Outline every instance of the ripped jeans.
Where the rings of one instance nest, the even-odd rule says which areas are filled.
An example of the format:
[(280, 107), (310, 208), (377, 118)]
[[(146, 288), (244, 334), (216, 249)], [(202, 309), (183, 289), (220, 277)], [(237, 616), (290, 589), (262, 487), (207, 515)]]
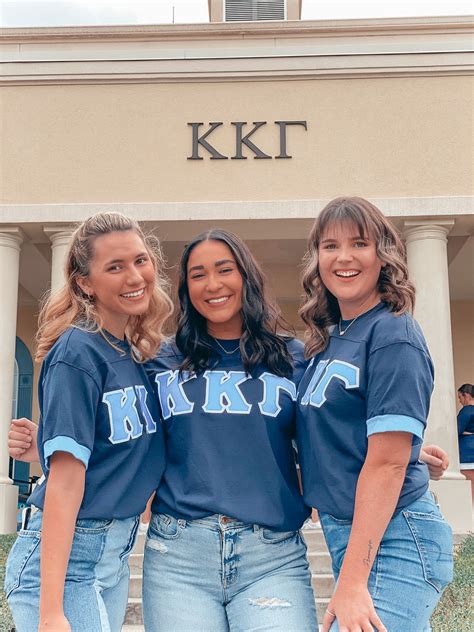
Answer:
[(180, 520), (164, 514), (153, 514), (145, 544), (143, 594), (144, 622), (146, 632), (253, 632), (313, 632), (317, 631), (315, 603), (305, 545), (298, 531), (281, 532), (255, 525), (247, 524), (222, 516), (216, 515), (191, 521)]

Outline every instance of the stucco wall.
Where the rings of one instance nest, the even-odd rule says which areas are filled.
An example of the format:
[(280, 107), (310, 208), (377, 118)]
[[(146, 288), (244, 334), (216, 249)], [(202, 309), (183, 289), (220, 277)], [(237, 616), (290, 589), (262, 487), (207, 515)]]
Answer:
[[(473, 188), (472, 163), (472, 76), (370, 79), (172, 84), (11, 86), (2, 90), (3, 131), (9, 130), (2, 149), (2, 203), (201, 201), (323, 198), (353, 192), (369, 197), (404, 196), (470, 195)], [(248, 160), (211, 160), (202, 148), (203, 161), (186, 160), (191, 152), (191, 129), (186, 123), (204, 121), (224, 121), (224, 125), (207, 138), (223, 154), (233, 156), (235, 149), (235, 131), (230, 121), (269, 121), (250, 139), (273, 157), (279, 153), (279, 135), (274, 120), (307, 120), (308, 132), (299, 127), (288, 128), (288, 152), (294, 156), (291, 160), (254, 160), (244, 147)]]

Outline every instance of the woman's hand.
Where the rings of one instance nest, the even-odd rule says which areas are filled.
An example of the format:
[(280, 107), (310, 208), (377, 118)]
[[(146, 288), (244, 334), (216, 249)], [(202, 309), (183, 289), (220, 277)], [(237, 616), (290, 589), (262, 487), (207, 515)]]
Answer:
[(21, 461), (30, 463), (39, 461), (39, 457), (37, 445), (37, 425), (31, 421), (25, 418), (21, 418), (12, 420), (8, 435), (8, 449), (10, 457)]
[(375, 629), (379, 632), (388, 632), (380, 619), (375, 610), (371, 596), (366, 586), (355, 584), (346, 587), (339, 584), (336, 588), (324, 616), (323, 623), (322, 632), (329, 632), (333, 622), (337, 618), (339, 628), (339, 632), (374, 632)]
[(71, 632), (71, 627), (67, 619), (63, 613), (55, 615), (50, 615), (40, 619), (38, 628), (38, 632)]
[(440, 480), (449, 465), (449, 458), (447, 454), (443, 449), (436, 445), (429, 445), (422, 448), (420, 454), (420, 460), (427, 464), (429, 471), (431, 480)]

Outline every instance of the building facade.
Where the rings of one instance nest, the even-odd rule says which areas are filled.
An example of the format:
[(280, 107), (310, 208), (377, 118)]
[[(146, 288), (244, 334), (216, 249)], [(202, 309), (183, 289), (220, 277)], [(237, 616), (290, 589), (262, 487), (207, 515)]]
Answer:
[[(299, 278), (306, 238), (314, 218), (329, 199), (342, 194), (361, 195), (375, 202), (397, 225), (407, 242), (409, 268), (417, 286), (416, 316), (424, 329), (436, 367), (436, 381), (427, 437), (447, 449), (452, 463), (443, 480), (434, 485), (444, 509), (457, 531), (471, 528), (470, 485), (459, 472), (456, 423), (456, 385), (474, 380), (472, 327), (474, 308), (473, 86), (472, 22), (469, 17), (333, 21), (215, 22), (202, 25), (4, 29), (0, 36), (2, 126), (1, 130), (0, 271), (3, 293), (0, 328), (0, 532), (14, 529), (17, 488), (11, 482), (6, 442), (15, 380), (15, 350), (21, 344), (32, 354), (39, 300), (45, 291), (61, 283), (64, 254), (74, 224), (99, 210), (119, 210), (144, 222), (160, 237), (171, 268), (176, 262), (183, 245), (196, 233), (213, 226), (227, 227), (242, 236), (262, 263), (285, 316), (301, 331), (297, 313), (301, 294)], [(32, 381), (34, 393), (40, 368), (35, 364)], [(37, 419), (39, 409), (34, 395), (31, 415)]]

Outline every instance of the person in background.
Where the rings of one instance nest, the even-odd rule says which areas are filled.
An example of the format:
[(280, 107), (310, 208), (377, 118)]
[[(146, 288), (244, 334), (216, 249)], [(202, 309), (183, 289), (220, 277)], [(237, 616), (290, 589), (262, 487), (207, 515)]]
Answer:
[(315, 223), (308, 239), (309, 251), (303, 281), (307, 299), (300, 313), (308, 328), (306, 355), (312, 358), (298, 388), (297, 437), (305, 503), (317, 508), (330, 553), (337, 584), (323, 620), (323, 632), (366, 632), (375, 628), (380, 632), (426, 632), (430, 630), (429, 619), (446, 585), (451, 581), (453, 569), (451, 528), (444, 520), (428, 488), (429, 471), (419, 458), (433, 384), (433, 365), (420, 328), (411, 316), (416, 291), (408, 278), (404, 247), (394, 227), (374, 205), (362, 198), (336, 198), (324, 208)]
[(458, 399), (462, 407), (459, 411), (457, 416), (458, 436), (459, 444), (460, 466), (461, 473), (471, 482), (471, 489), (472, 499), (474, 503), (474, 386), (471, 384), (464, 384), (458, 388)]
[(154, 239), (146, 237), (136, 222), (116, 213), (100, 213), (86, 220), (73, 234), (66, 261), (66, 285), (49, 297), (40, 313), (36, 360), (43, 360), (39, 384), (40, 421), (37, 444), (45, 480), (35, 488), (28, 503), (36, 509), (22, 529), (10, 553), (6, 567), (5, 590), (17, 632), (120, 632), (127, 603), (129, 577), (128, 556), (133, 546), (141, 512), (160, 481), (165, 465), (164, 439), (156, 402), (142, 362), (155, 356), (163, 337), (161, 328), (173, 309), (160, 277), (161, 259)]

